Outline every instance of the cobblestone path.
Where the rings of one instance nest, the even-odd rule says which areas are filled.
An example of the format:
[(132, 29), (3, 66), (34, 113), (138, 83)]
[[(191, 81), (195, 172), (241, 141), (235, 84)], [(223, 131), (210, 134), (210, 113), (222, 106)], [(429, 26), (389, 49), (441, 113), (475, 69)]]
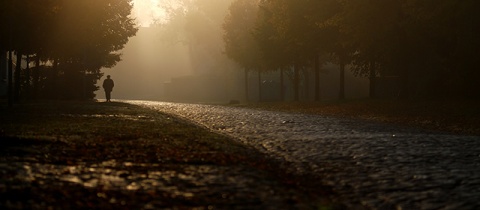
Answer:
[(411, 128), (400, 127), (357, 120), (327, 117), (316, 115), (295, 114), (221, 106), (138, 101), (125, 101), (183, 117), (209, 129), (225, 134), (253, 147), (270, 156), (285, 162), (296, 173), (310, 173), (317, 177), (321, 184), (332, 187), (336, 194), (333, 199), (346, 205), (352, 209), (362, 208), (371, 209), (480, 209), (480, 136), (463, 136), (424, 131)]

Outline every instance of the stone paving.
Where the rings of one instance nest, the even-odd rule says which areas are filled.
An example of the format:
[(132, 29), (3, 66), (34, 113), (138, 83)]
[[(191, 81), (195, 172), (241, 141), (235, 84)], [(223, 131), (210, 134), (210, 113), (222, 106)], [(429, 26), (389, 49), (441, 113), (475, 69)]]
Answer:
[(345, 205), (351, 209), (363, 208), (368, 209), (480, 209), (480, 136), (462, 136), (369, 122), (358, 120), (311, 115), (276, 112), (224, 106), (168, 103), (144, 101), (126, 101), (126, 102), (149, 107), (164, 112), (183, 117), (209, 129), (228, 135), (272, 157), (287, 163), (288, 169), (300, 174), (309, 173), (317, 177), (320, 184), (332, 187), (335, 193), (332, 199)]

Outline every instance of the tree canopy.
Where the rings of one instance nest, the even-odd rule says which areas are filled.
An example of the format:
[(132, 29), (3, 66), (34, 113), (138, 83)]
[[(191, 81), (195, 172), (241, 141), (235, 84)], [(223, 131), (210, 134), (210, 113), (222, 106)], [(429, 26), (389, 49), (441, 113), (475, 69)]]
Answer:
[[(380, 77), (389, 76), (399, 78), (402, 84), (401, 95), (408, 97), (450, 97), (454, 96), (471, 97), (480, 97), (480, 85), (477, 81), (480, 76), (479, 61), (476, 57), (480, 48), (480, 42), (478, 38), (480, 31), (476, 29), (480, 22), (480, 14), (474, 10), (480, 6), (480, 2), (473, 0), (458, 1), (450, 0), (332, 0), (262, 0), (258, 5), (255, 28), (246, 28), (233, 17), (242, 18), (240, 14), (245, 10), (236, 5), (241, 5), (244, 0), (238, 0), (231, 6), (231, 15), (227, 17), (224, 27), (227, 47), (229, 56), (245, 67), (253, 65), (245, 61), (244, 52), (248, 42), (249, 49), (260, 48), (261, 54), (259, 63), (266, 63), (275, 68), (286, 66), (308, 64), (316, 54), (330, 54), (330, 62), (349, 64), (358, 76)], [(251, 37), (236, 35), (241, 34), (253, 34), (255, 43), (251, 43)]]
[(248, 69), (255, 69), (259, 68), (260, 61), (259, 48), (253, 36), (253, 30), (255, 26), (258, 9), (258, 1), (246, 0), (233, 2), (229, 8), (229, 12), (225, 18), (225, 21), (223, 25), (224, 33), (223, 38), (225, 42), (225, 51), (226, 55), (236, 61), (242, 66)]
[(207, 1), (201, 0), (178, 0), (173, 6), (168, 4), (163, 5), (168, 13), (169, 20), (165, 23), (158, 25), (162, 31), (161, 35), (163, 40), (171, 44), (176, 44), (181, 43), (188, 47), (190, 61), (194, 67), (196, 74), (202, 74), (214, 71), (219, 71), (229, 65), (231, 61), (223, 55), (223, 42), (222, 37), (223, 31), (221, 26), (226, 14), (227, 8), (233, 0), (211, 0)]
[(41, 97), (54, 98), (66, 98), (85, 99), (94, 97), (93, 92), (99, 88), (95, 86), (97, 80), (103, 76), (99, 69), (112, 67), (121, 60), (119, 52), (128, 41), (129, 37), (135, 36), (137, 29), (133, 20), (130, 16), (132, 5), (131, 0), (83, 0), (79, 1), (63, 0), (6, 0), (0, 2), (0, 49), (15, 52), (17, 59), (22, 59), (22, 56), (31, 56), (37, 59), (35, 71), (39, 74), (38, 78), (27, 78), (28, 74), (23, 75), (14, 82), (24, 84), (18, 88), (30, 85), (32, 79), (40, 81), (32, 81), (43, 85), (36, 87)]

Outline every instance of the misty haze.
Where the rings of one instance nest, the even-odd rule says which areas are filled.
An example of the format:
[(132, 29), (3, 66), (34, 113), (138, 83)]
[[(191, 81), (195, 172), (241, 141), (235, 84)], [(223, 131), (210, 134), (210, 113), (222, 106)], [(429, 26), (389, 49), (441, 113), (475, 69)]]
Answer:
[[(211, 50), (219, 56), (216, 60), (194, 53), (202, 53), (206, 51), (195, 52), (183, 43), (172, 43), (162, 39), (166, 32), (160, 25), (150, 27), (141, 27), (135, 37), (131, 38), (122, 51), (122, 60), (114, 67), (110, 69), (103, 69), (106, 75), (112, 75), (116, 82), (114, 97), (118, 99), (132, 99), (155, 100), (179, 102), (226, 103), (232, 100), (245, 100), (244, 87), (244, 75), (240, 67), (231, 61), (222, 53), (223, 47), (221, 38), (218, 39), (218, 48), (205, 50)], [(339, 67), (330, 63), (322, 73), (321, 83), (322, 97), (327, 100), (335, 100), (338, 96)], [(368, 96), (368, 79), (354, 76), (351, 72), (347, 72), (346, 94), (350, 98), (363, 98)], [(266, 100), (275, 96), (280, 77), (278, 73), (265, 73), (261, 79)], [(258, 74), (250, 74), (249, 79), (250, 90), (252, 93), (251, 100), (258, 101)], [(304, 92), (306, 100), (313, 100), (313, 80), (307, 82), (306, 86), (310, 85), (310, 92)], [(104, 99), (103, 90), (98, 90), (96, 94), (98, 99)], [(305, 73), (313, 76), (312, 70)], [(268, 85), (275, 81), (276, 86)], [(279, 96), (272, 100), (280, 100)], [(221, 67), (217, 64), (220, 59)]]
[[(133, 11), (151, 14), (150, 18), (144, 16), (136, 20), (145, 22), (146, 27), (140, 27), (135, 37), (131, 38), (122, 51), (122, 60), (114, 68), (104, 69), (105, 75), (111, 75), (117, 82), (113, 96), (119, 99), (134, 99), (182, 102), (213, 103), (227, 103), (231, 101), (281, 101), (280, 91), (281, 83), (281, 75), (277, 72), (268, 71), (259, 75), (253, 72), (247, 75), (248, 99), (245, 90), (245, 76), (242, 67), (229, 58), (225, 53), (222, 29), (231, 1), (222, 1), (221, 4), (211, 3), (199, 4), (199, 9), (192, 5), (186, 5), (194, 11), (189, 11), (185, 14), (172, 14), (171, 18), (155, 16), (151, 11), (162, 9), (155, 6), (138, 8)], [(330, 63), (322, 69), (320, 80), (320, 92), (323, 100), (334, 100), (338, 99), (340, 75), (338, 65)], [(347, 71), (345, 89), (347, 98), (363, 98), (368, 96), (368, 80), (363, 77), (355, 77), (351, 71)], [(308, 78), (302, 84), (302, 99), (309, 101), (315, 100), (314, 71), (313, 66), (302, 69), (303, 78)], [(292, 78), (285, 77), (283, 85), (284, 91), (283, 100), (292, 101), (294, 93)], [(95, 93), (98, 99), (104, 99), (104, 94), (101, 89)], [(206, 13), (214, 10), (214, 13)]]
[(0, 209), (313, 209), (420, 209), (425, 210), (480, 209), (480, 51), (480, 0), (123, 0), (0, 0)]

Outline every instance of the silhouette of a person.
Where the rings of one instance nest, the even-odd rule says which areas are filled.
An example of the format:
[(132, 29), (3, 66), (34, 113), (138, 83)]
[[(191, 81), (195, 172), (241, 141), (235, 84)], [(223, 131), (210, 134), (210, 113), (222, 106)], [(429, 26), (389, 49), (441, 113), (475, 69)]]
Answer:
[(103, 87), (105, 91), (106, 101), (109, 102), (110, 102), (111, 97), (111, 93), (113, 89), (114, 85), (114, 81), (110, 78), (110, 75), (107, 75), (107, 80), (106, 78), (103, 82), (102, 88)]

